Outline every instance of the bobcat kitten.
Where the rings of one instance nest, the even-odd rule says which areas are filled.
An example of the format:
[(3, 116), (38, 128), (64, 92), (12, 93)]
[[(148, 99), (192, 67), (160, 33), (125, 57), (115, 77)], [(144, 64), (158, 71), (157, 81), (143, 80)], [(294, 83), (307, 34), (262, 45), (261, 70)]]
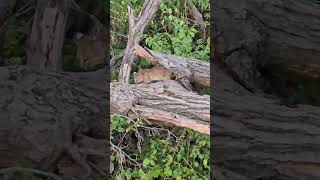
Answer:
[(92, 39), (88, 37), (85, 37), (81, 38), (78, 42), (77, 54), (77, 58), (79, 61), (80, 68), (85, 71), (93, 70), (97, 67), (105, 65), (106, 61), (107, 53), (108, 42), (107, 35), (105, 32), (98, 32), (97, 35), (96, 39)]
[(134, 80), (136, 84), (139, 83), (150, 83), (154, 81), (165, 80), (170, 80), (172, 75), (171, 72), (162, 67), (158, 66), (154, 67), (150, 69), (147, 69), (137, 73), (135, 71), (134, 74)]

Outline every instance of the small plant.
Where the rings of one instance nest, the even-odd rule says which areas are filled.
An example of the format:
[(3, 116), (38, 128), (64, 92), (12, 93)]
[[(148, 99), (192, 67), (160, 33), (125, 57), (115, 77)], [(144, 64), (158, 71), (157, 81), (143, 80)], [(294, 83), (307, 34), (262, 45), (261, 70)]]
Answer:
[[(209, 164), (210, 150), (209, 136), (204, 135), (188, 130), (181, 129), (173, 131), (157, 127), (148, 127), (144, 125), (144, 120), (139, 118), (135, 121), (123, 116), (117, 116), (113, 115), (111, 119), (111, 129), (112, 135), (122, 140), (129, 136), (145, 137), (143, 142), (137, 143), (141, 145), (140, 148), (138, 144), (135, 151), (128, 151), (122, 150), (123, 144), (121, 143), (117, 143), (117, 147), (113, 146), (113, 151), (110, 158), (114, 167), (113, 175), (114, 179), (118, 176), (127, 178), (128, 179), (146, 179), (146, 180), (159, 178), (163, 179), (168, 178), (173, 179), (209, 179), (209, 172), (210, 168)], [(111, 143), (113, 144), (116, 139), (111, 136)], [(120, 138), (118, 137), (119, 133), (121, 134)]]

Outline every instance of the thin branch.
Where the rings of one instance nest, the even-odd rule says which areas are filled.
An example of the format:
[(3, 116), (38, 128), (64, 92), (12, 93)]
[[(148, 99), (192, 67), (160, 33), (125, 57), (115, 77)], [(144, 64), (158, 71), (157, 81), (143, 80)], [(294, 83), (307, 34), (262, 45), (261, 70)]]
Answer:
[(111, 147), (113, 148), (122, 154), (126, 156), (129, 160), (133, 162), (141, 169), (141, 163), (137, 162), (136, 160), (132, 158), (121, 149), (117, 146), (115, 145), (111, 142), (110, 143)]

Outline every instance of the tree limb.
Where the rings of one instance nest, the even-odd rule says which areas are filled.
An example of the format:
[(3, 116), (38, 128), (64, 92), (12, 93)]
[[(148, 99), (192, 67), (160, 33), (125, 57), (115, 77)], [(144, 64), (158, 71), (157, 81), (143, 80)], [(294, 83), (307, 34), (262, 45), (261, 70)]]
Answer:
[(139, 17), (135, 17), (132, 9), (129, 5), (128, 8), (128, 13), (129, 17), (128, 18), (129, 26), (127, 46), (126, 47), (123, 59), (118, 78), (119, 82), (123, 84), (128, 84), (132, 64), (135, 58), (134, 53), (133, 55), (132, 50), (134, 45), (139, 43), (141, 39), (141, 36), (150, 20), (151, 20), (158, 9), (160, 4), (160, 0), (145, 0), (144, 4), (138, 16)]
[(194, 82), (204, 86), (209, 87), (210, 85), (210, 63), (195, 59), (191, 58), (187, 58), (178, 56), (165, 54), (147, 49), (148, 48), (142, 48), (139, 44), (135, 44), (133, 53), (139, 56), (148, 60), (154, 64), (159, 64), (170, 71), (177, 76), (177, 80), (181, 82), (187, 89), (191, 90), (191, 83)]
[(189, 128), (199, 132), (209, 134), (210, 124), (210, 110), (209, 95), (201, 96), (193, 92), (188, 91), (176, 81), (170, 80), (168, 81), (161, 81), (156, 83), (146, 84), (138, 84), (122, 85), (118, 83), (111, 83), (111, 89), (110, 106), (111, 113), (115, 113), (124, 115), (128, 115), (131, 117), (136, 117), (136, 115), (144, 117), (149, 120), (166, 125), (172, 125)]

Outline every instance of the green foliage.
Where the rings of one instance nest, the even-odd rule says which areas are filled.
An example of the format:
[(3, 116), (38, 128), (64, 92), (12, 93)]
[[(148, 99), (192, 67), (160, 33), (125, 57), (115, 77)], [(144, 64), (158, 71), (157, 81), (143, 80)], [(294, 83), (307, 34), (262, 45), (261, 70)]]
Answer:
[[(127, 154), (131, 153), (138, 158), (135, 160), (140, 164), (132, 165), (128, 165), (124, 167), (117, 165), (112, 175), (114, 180), (117, 176), (126, 177), (126, 179), (144, 179), (148, 180), (157, 178), (164, 179), (209, 179), (209, 175), (210, 168), (209, 164), (210, 152), (210, 145), (209, 136), (194, 132), (190, 130), (185, 130), (181, 129), (172, 133), (163, 134), (165, 133), (148, 133), (148, 139), (145, 139), (140, 152), (138, 149), (131, 152), (128, 150)], [(111, 132), (114, 137), (118, 133), (124, 133), (124, 136), (132, 134), (137, 134), (142, 133), (142, 127), (146, 128), (141, 118), (136, 121), (129, 121), (127, 117), (113, 115), (111, 119)], [(116, 164), (122, 159), (123, 162), (122, 156), (112, 151), (112, 154), (110, 158), (112, 162)], [(112, 141), (116, 139), (111, 138)]]
[(64, 70), (67, 71), (72, 71), (76, 72), (77, 71), (81, 71), (81, 69), (79, 65), (79, 63), (76, 58), (76, 54), (77, 48), (75, 43), (71, 40), (65, 40), (65, 42), (63, 48), (63, 65), (62, 65)]
[(315, 106), (320, 106), (320, 98), (319, 94), (320, 90), (320, 78), (312, 78), (300, 73), (293, 71), (287, 70), (286, 66), (279, 64), (269, 65), (265, 75), (268, 78), (274, 92), (281, 97), (289, 101), (294, 101), (300, 104), (307, 104)]
[[(207, 61), (209, 60), (210, 44), (210, 38), (204, 39), (199, 39), (197, 36), (197, 28), (193, 20), (190, 20), (187, 13), (187, 8), (180, 4), (179, 1), (161, 1), (160, 7), (159, 11), (151, 22), (142, 39), (142, 43), (144, 43), (150, 48), (154, 50), (170, 54), (201, 59)], [(111, 25), (112, 29), (111, 36), (112, 37), (111, 41), (112, 51), (125, 48), (125, 43), (126, 41), (125, 36), (128, 30), (127, 15), (127, 6), (129, 3), (136, 13), (136, 15), (139, 11), (143, 2), (142, 0), (121, 0), (119, 1), (111, 0)], [(204, 12), (204, 16), (207, 26), (208, 22), (210, 9), (208, 0), (203, 0), (199, 1), (193, 0), (194, 4), (198, 7), (200, 11)]]
[(316, 79), (312, 80), (303, 78), (296, 75), (295, 77), (295, 81), (292, 82), (293, 86), (292, 88), (293, 88), (296, 94), (294, 95), (299, 99), (300, 103), (303, 103), (312, 105), (316, 106), (320, 106), (320, 95), (319, 97), (320, 88), (319, 79)]
[(198, 93), (203, 94), (210, 95), (211, 91), (210, 92), (210, 87), (208, 87), (198, 84), (194, 84), (194, 86), (197, 92), (200, 92)]
[(143, 157), (143, 166), (145, 170), (144, 174), (141, 174), (141, 177), (146, 177), (146, 179), (158, 178), (159, 177), (165, 178), (188, 179), (209, 179), (209, 162), (208, 164), (209, 156), (209, 137), (201, 135), (197, 133), (190, 131), (186, 131), (182, 130), (176, 134), (180, 137), (177, 139), (170, 137), (155, 136), (151, 138), (149, 142), (146, 146), (144, 150)]
[(192, 1), (195, 5), (202, 13), (204, 15), (204, 19), (208, 21), (210, 17), (210, 4), (208, 0), (192, 0)]
[[(181, 11), (177, 5), (178, 1), (163, 1), (160, 5), (160, 11), (157, 15), (150, 23), (150, 29), (148, 33), (144, 36), (146, 45), (154, 50), (159, 51), (170, 54), (174, 54), (180, 56), (191, 57), (204, 60), (209, 60), (210, 43), (209, 45), (210, 38), (204, 39), (199, 39), (196, 35), (198, 31), (193, 21), (190, 21), (185, 12), (186, 11)], [(201, 5), (205, 6), (210, 3), (204, 0)]]
[(7, 24), (3, 29), (3, 33), (0, 37), (0, 56), (4, 59), (0, 64), (10, 65), (17, 64), (23, 64), (27, 61), (25, 61), (26, 57), (25, 46), (27, 36), (30, 31), (30, 22), (20, 19), (18, 19), (13, 16), (8, 19)]
[(111, 80), (117, 80), (119, 71), (117, 70), (119, 69), (112, 68), (111, 71)]
[(110, 129), (111, 133), (116, 132), (121, 133), (125, 132), (125, 128), (129, 125), (129, 123), (126, 118), (125, 118), (121, 116), (112, 116), (111, 120), (111, 124)]
[(124, 49), (126, 42), (126, 37), (125, 37), (128, 32), (128, 25), (127, 18), (128, 20), (127, 9), (127, 5), (130, 4), (133, 9), (136, 13), (139, 12), (140, 9), (144, 1), (140, 0), (111, 0), (110, 2), (110, 6), (111, 26), (111, 42), (112, 50), (117, 49)]

